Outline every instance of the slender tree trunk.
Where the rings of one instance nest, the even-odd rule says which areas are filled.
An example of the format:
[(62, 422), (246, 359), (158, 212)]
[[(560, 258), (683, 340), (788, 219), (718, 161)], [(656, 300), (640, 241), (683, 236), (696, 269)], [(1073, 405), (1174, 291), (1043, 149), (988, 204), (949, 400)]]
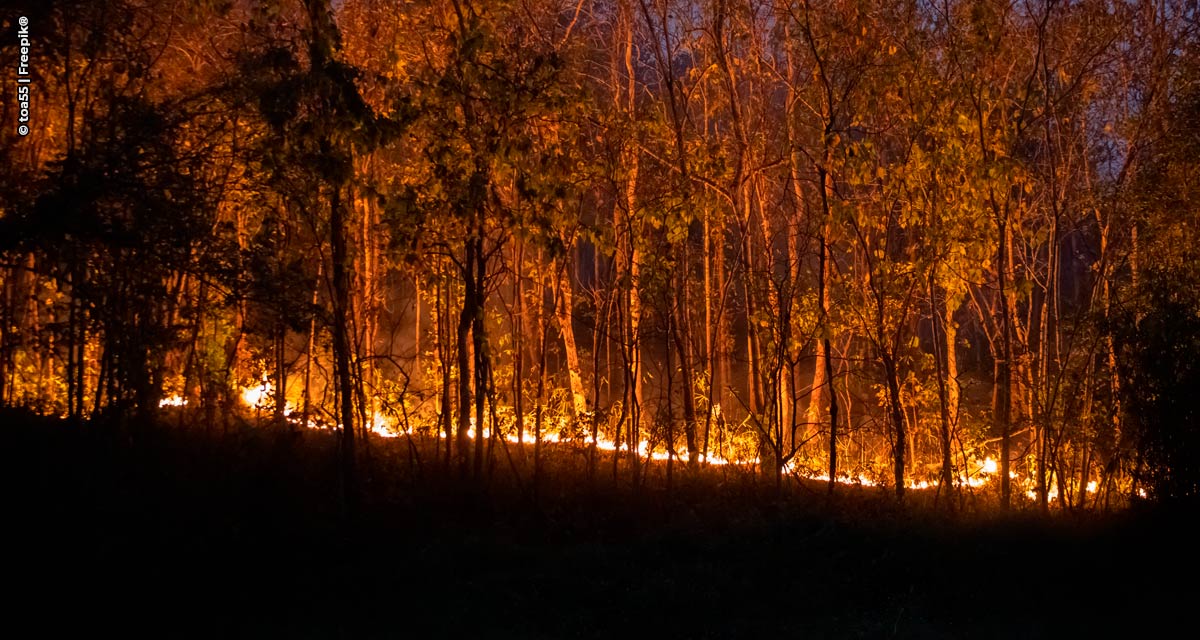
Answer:
[(587, 411), (587, 403), (582, 381), (577, 345), (573, 323), (574, 300), (568, 259), (564, 258), (556, 270), (558, 281), (555, 288), (560, 293), (556, 297), (555, 316), (563, 342), (568, 371), (569, 389), (571, 396), (570, 408), (572, 423), (577, 425)]
[(941, 326), (944, 336), (944, 362), (947, 385), (947, 411), (950, 419), (951, 433), (952, 438), (957, 427), (959, 415), (960, 386), (958, 381), (957, 340), (958, 327), (954, 319), (955, 310), (947, 300), (944, 306), (944, 318)]
[(889, 351), (885, 351), (882, 358), (888, 394), (888, 408), (894, 431), (893, 456), (893, 467), (896, 497), (898, 501), (903, 501), (905, 492), (905, 465), (907, 437), (906, 421), (903, 412), (899, 388), (898, 368), (894, 354)]
[(725, 314), (731, 313), (731, 305), (725, 304), (727, 288), (724, 286), (728, 277), (726, 258), (724, 249), (725, 241), (725, 234), (723, 230), (718, 230), (716, 241), (715, 266), (715, 281), (722, 284), (721, 302), (714, 318), (715, 349), (717, 361), (714, 371), (717, 405), (719, 412), (717, 418), (718, 428), (723, 430), (729, 405), (727, 395), (731, 377), (731, 358), (730, 317)]
[[(378, 250), (376, 244), (379, 240), (376, 208), (372, 204), (371, 199), (358, 196), (356, 190), (355, 209), (359, 212), (357, 241), (360, 247), (355, 258), (356, 265), (355, 295), (351, 306), (355, 353), (356, 405), (360, 418), (364, 455), (370, 456), (370, 433), (375, 427), (378, 408), (376, 394), (372, 391), (378, 388), (378, 372), (374, 359), (378, 330), (377, 310), (378, 306)], [(360, 175), (371, 176), (372, 166), (369, 157), (364, 159), (358, 171)]]
[(331, 188), (329, 199), (331, 209), (330, 230), (332, 253), (333, 299), (333, 345), (340, 404), (343, 495), (347, 506), (353, 514), (357, 507), (358, 491), (356, 474), (354, 388), (351, 371), (353, 366), (349, 331), (349, 311), (350, 279), (347, 267), (349, 260), (346, 243), (344, 213), (339, 185)]
[(633, 248), (634, 240), (630, 238), (631, 249), (630, 260), (631, 288), (628, 293), (628, 316), (629, 326), (628, 335), (630, 355), (629, 364), (633, 391), (629, 435), (633, 479), (636, 485), (639, 477), (640, 462), (639, 453), (641, 435), (640, 424), (641, 414), (643, 405), (642, 361), (640, 334), (641, 308), (638, 281), (639, 271), (637, 250)]
[(606, 342), (610, 321), (609, 316), (611, 309), (611, 296), (602, 295), (599, 279), (599, 259), (594, 269), (596, 321), (592, 336), (592, 376), (593, 392), (588, 472), (589, 481), (594, 481), (598, 455), (598, 445), (600, 421), (603, 413), (601, 409), (601, 388), (602, 384), (601, 367), (601, 335), (605, 336)]
[[(549, 337), (549, 323), (546, 318), (545, 301), (545, 274), (540, 272), (542, 268), (541, 260), (539, 260), (537, 331), (538, 339), (538, 373), (534, 430), (534, 474), (533, 487), (535, 502), (540, 491), (541, 473), (541, 455), (544, 402), (547, 379), (547, 356)], [(551, 304), (557, 304), (556, 298)]]
[(688, 453), (688, 462), (691, 467), (698, 463), (699, 451), (696, 435), (697, 425), (694, 382), (692, 364), (689, 310), (690, 301), (688, 294), (688, 253), (685, 239), (683, 252), (682, 271), (676, 291), (675, 311), (678, 316), (677, 320), (671, 323), (680, 363), (682, 403), (686, 444)]
[(519, 240), (514, 243), (513, 293), (515, 312), (512, 325), (513, 355), (513, 390), (516, 434), (520, 455), (524, 455), (524, 374), (524, 338), (525, 330), (524, 293), (522, 284), (524, 245)]
[(484, 414), (488, 373), (488, 362), (485, 321), (486, 292), (483, 287), (486, 274), (486, 256), (483, 249), (482, 223), (476, 240), (475, 261), (475, 275), (476, 301), (472, 321), (475, 391), (475, 449), (473, 475), (478, 482), (482, 479), (482, 468), (484, 456)]
[[(673, 405), (674, 367), (670, 345), (665, 349), (666, 363), (666, 388), (665, 398), (666, 408), (665, 431), (664, 439), (666, 446), (667, 459), (666, 470), (666, 489), (669, 496), (672, 489), (674, 464), (675, 439)], [(673, 320), (674, 313), (673, 310), (666, 313), (667, 330), (668, 336), (676, 333)]]
[(628, 245), (626, 254), (628, 259), (629, 287), (627, 291), (627, 317), (628, 327), (626, 336), (629, 352), (628, 365), (632, 390), (628, 435), (633, 477), (635, 484), (638, 480), (639, 468), (640, 421), (643, 404), (642, 360), (640, 334), (641, 312), (641, 305), (639, 279), (640, 273), (640, 257), (632, 219), (638, 167), (636, 152), (633, 156), (627, 193), (629, 205), (626, 236)]
[(995, 408), (1001, 439), (1001, 462), (1000, 466), (1001, 482), (1001, 509), (1008, 510), (1011, 502), (1010, 456), (1011, 444), (1011, 367), (1012, 350), (1010, 322), (1010, 312), (1007, 287), (1008, 228), (1006, 215), (997, 215), (997, 226), (999, 237), (997, 262), (998, 278), (998, 292), (1000, 308), (1001, 340), (1002, 353), (996, 364), (996, 379)]
[(765, 402), (763, 396), (762, 385), (761, 356), (759, 352), (756, 326), (757, 322), (757, 296), (753, 282), (754, 266), (753, 253), (755, 249), (749, 231), (747, 214), (746, 221), (742, 226), (742, 252), (741, 269), (746, 331), (746, 352), (748, 356), (747, 371), (747, 392), (750, 412), (757, 416), (763, 411)]
[[(311, 413), (311, 376), (314, 357), (315, 341), (317, 329), (317, 315), (314, 310), (311, 318), (309, 327), (304, 378), (302, 420), (302, 427), (308, 427)], [(311, 303), (315, 311), (318, 301), (318, 295), (323, 269), (323, 261), (318, 261), (316, 281), (314, 285)]]
[(707, 461), (709, 450), (709, 440), (714, 414), (714, 403), (718, 402), (719, 393), (715, 375), (716, 358), (714, 351), (715, 343), (712, 302), (713, 295), (712, 276), (712, 236), (710, 226), (710, 210), (706, 207), (704, 211), (703, 224), (703, 280), (704, 318), (704, 360), (703, 365), (706, 376), (707, 394), (704, 429), (701, 450), (701, 456)]
[[(1112, 429), (1112, 441), (1120, 447), (1123, 443), (1122, 430), (1121, 381), (1117, 365), (1115, 341), (1111, 330), (1105, 332), (1104, 343), (1106, 362), (1109, 376), (1110, 422)], [(1101, 229), (1099, 265), (1100, 265), (1099, 276), (1102, 280), (1103, 314), (1107, 326), (1111, 326), (1111, 273), (1108, 269), (1109, 261), (1108, 252), (1109, 224), (1100, 224), (1100, 213), (1097, 209), (1097, 222)], [(1105, 474), (1104, 482), (1107, 486), (1107, 474)], [(1112, 461), (1110, 461), (1107, 467), (1112, 467)], [(1120, 466), (1114, 468), (1119, 473)]]
[(837, 461), (838, 402), (833, 380), (832, 355), (830, 345), (830, 335), (828, 293), (827, 289), (829, 268), (828, 239), (832, 216), (829, 200), (832, 179), (823, 165), (817, 169), (820, 184), (821, 204), (825, 220), (818, 241), (819, 245), (817, 282), (818, 304), (820, 316), (820, 339), (822, 343), (824, 377), (829, 399), (829, 440), (828, 493), (833, 494), (836, 485)]
[(951, 419), (946, 362), (948, 358), (943, 355), (946, 350), (946, 344), (941, 340), (946, 331), (943, 323), (945, 318), (939, 310), (936, 285), (937, 270), (935, 266), (929, 275), (928, 284), (933, 349), (939, 400), (939, 440), (941, 456), (941, 466), (939, 495), (944, 494), (951, 509), (954, 505), (954, 481), (952, 468)]
[(452, 464), (452, 451), (455, 438), (453, 427), (451, 390), (453, 386), (452, 373), (450, 336), (451, 332), (450, 325), (451, 296), (449, 283), (443, 271), (439, 280), (437, 304), (438, 330), (438, 349), (442, 378), (440, 393), (440, 419), (445, 442), (443, 461), (444, 467), (448, 475)]
[(275, 376), (274, 420), (276, 424), (280, 425), (284, 424), (286, 416), (287, 367), (286, 362), (286, 326), (279, 322), (276, 328), (274, 344), (275, 350)]
[(414, 345), (413, 350), (413, 377), (416, 388), (421, 388), (425, 380), (422, 372), (422, 290), (420, 276), (414, 272), (413, 276), (414, 296), (413, 308), (414, 312), (413, 341)]
[(465, 477), (468, 467), (470, 447), (469, 432), (473, 402), (472, 389), (472, 357), (468, 338), (473, 324), (477, 302), (474, 278), (474, 268), (476, 244), (472, 238), (468, 238), (465, 244), (465, 258), (461, 274), (465, 285), (463, 301), (458, 323), (456, 337), (458, 373), (458, 414), (456, 442), (460, 475)]

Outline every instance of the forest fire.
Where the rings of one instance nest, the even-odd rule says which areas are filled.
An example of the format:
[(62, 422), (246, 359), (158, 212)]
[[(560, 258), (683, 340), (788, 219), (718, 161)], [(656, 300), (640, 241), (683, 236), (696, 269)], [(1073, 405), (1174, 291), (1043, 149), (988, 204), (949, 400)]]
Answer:
[[(629, 445), (623, 442), (620, 447), (611, 439), (599, 433), (594, 441), (588, 435), (572, 440), (564, 439), (558, 431), (547, 431), (541, 434), (540, 443), (545, 445), (574, 443), (585, 446), (595, 445), (599, 451), (629, 453)], [(401, 429), (395, 420), (376, 411), (369, 424), (369, 431), (376, 436), (389, 439), (415, 435), (413, 428)], [(960, 486), (981, 488), (991, 481), (998, 468), (994, 459), (989, 457), (979, 463), (974, 473), (961, 475), (955, 481)], [(260, 410), (270, 404), (274, 387), (265, 380), (260, 386), (242, 388), (240, 397), (247, 409)], [(687, 456), (658, 447), (652, 448), (651, 442), (643, 439), (639, 441), (636, 451), (638, 456), (645, 460), (659, 462), (686, 462)], [(697, 455), (697, 462), (710, 466), (736, 465), (754, 468), (762, 462), (758, 457), (730, 460), (712, 453)], [(823, 482), (829, 482), (829, 475), (807, 470), (789, 461), (783, 468), (784, 473), (802, 479)], [(836, 483), (850, 486), (869, 487), (882, 486), (878, 481), (862, 474), (841, 473), (835, 479)], [(329, 430), (331, 426), (312, 420), (302, 425), (298, 412), (289, 402), (286, 414), (292, 424), (318, 430)], [(502, 436), (508, 443), (532, 446), (538, 444), (539, 436), (527, 430), (519, 440), (516, 433), (506, 433)], [(905, 487), (912, 490), (937, 489), (939, 482), (926, 480), (910, 480)], [(186, 399), (173, 395), (159, 403), (163, 407), (186, 407)], [(473, 418), (466, 433), (469, 441), (478, 437)], [(487, 440), (492, 435), (490, 429), (484, 428), (481, 436)], [(1088, 493), (1094, 493), (1096, 485), (1094, 481), (1088, 485)], [(446, 434), (438, 430), (437, 437), (445, 440)], [(1036, 492), (1030, 491), (1027, 495), (1036, 499)], [(1050, 499), (1056, 499), (1056, 490)]]
[[(1156, 546), (1169, 531), (1194, 556), (1190, 528), (1167, 526), (1178, 510), (1190, 522), (1200, 504), (1200, 93), (1200, 0), (61, 0), (13, 0), (0, 15), (0, 57), (10, 71), (0, 131), (0, 429), (16, 526), (0, 527), (45, 542), (38, 554), (17, 543), (36, 580), (12, 579), (35, 598), (67, 589), (90, 597), (45, 602), (88, 624), (80, 605), (111, 592), (113, 617), (142, 621), (161, 604), (212, 608), (145, 635), (230, 636), (222, 607), (235, 600), (304, 631), (313, 614), (333, 611), (332, 637), (795, 637), (1147, 637), (1147, 602), (1200, 599), (1143, 567), (1195, 575)], [(1108, 621), (1116, 610), (1138, 618), (1131, 633), (1116, 634)], [(152, 599), (107, 584), (117, 574), (140, 583)], [(186, 625), (212, 619), (213, 634)]]
[[(260, 15), (255, 2), (196, 6), (180, 28), (161, 28), (148, 7), (112, 0), (113, 9), (76, 22), (52, 8), (39, 18), (38, 33), (66, 33), (65, 48), (92, 32), (111, 37), (75, 55), (37, 61), (38, 127), (0, 143), (7, 155), (0, 194), (0, 403), (78, 420), (151, 421), (167, 411), (222, 424), (268, 421), (342, 432), (344, 473), (353, 474), (361, 436), (422, 439), (447, 452), (469, 440), (602, 451), (635, 478), (641, 462), (737, 468), (749, 474), (885, 488), (903, 504), (906, 490), (985, 495), (1000, 508), (1101, 508), (1200, 489), (1174, 470), (1189, 468), (1195, 409), (1187, 402), (1200, 354), (1200, 253), (1191, 181), (1199, 151), (1166, 132), (1191, 126), (1197, 71), (1169, 52), (1200, 50), (1175, 12), (1147, 5), (1138, 20), (1120, 3), (976, 6), (821, 2), (706, 3), (675, 0), (558, 3), (431, 0), (422, 6), (361, 0), (285, 2)], [(244, 37), (209, 39), (211, 20)], [(144, 22), (152, 34), (135, 39), (125, 26)]]

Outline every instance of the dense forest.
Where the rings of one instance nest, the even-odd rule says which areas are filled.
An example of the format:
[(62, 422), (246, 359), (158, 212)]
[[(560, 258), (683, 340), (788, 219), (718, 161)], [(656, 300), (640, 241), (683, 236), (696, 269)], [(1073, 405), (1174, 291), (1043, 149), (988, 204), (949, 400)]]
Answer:
[(3, 21), (3, 128), (0, 143), (0, 404), (135, 435), (162, 429), (217, 434), (248, 428), (327, 432), (346, 503), (354, 504), (375, 450), (480, 487), (507, 473), (533, 491), (554, 480), (544, 470), (559, 455), (595, 482), (632, 488), (712, 472), (741, 475), (778, 490), (797, 483), (881, 487), (902, 502), (919, 491), (949, 508), (982, 501), (1004, 509), (1089, 511), (1200, 494), (1200, 290), (1200, 10), (1193, 0), (102, 0), (10, 4)]

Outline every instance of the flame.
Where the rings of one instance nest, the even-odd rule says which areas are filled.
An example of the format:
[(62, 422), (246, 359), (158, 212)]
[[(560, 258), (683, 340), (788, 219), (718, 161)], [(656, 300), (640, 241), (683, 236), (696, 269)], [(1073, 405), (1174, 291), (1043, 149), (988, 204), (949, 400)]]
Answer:
[(259, 386), (248, 388), (244, 388), (241, 393), (241, 398), (244, 403), (253, 408), (261, 408), (265, 403), (268, 398), (270, 398), (273, 392), (273, 385), (265, 379)]
[(988, 478), (977, 476), (965, 478), (961, 479), (962, 483), (972, 488), (979, 488), (985, 485), (988, 481)]
[[(878, 485), (873, 480), (861, 475), (851, 475), (846, 473), (842, 473), (835, 478), (835, 482), (839, 484), (866, 486), (873, 487)], [(811, 474), (804, 476), (808, 479), (823, 482), (829, 482), (829, 474)]]
[[(1059, 491), (1057, 485), (1052, 485), (1047, 488), (1047, 501), (1056, 501), (1059, 497)], [(1093, 480), (1088, 482), (1085, 487), (1085, 491), (1090, 494), (1095, 494), (1098, 490), (1098, 483)], [(1036, 488), (1026, 490), (1026, 495), (1031, 499), (1037, 499), (1038, 495)], [(1078, 488), (1078, 482), (1073, 482), (1069, 485), (1073, 490)], [(1142, 493), (1140, 489), (1138, 493)]]
[(391, 420), (383, 414), (376, 412), (373, 415), (370, 427), (371, 432), (381, 437), (388, 438), (395, 438), (401, 435), (400, 431), (394, 428)]
[[(384, 438), (395, 438), (413, 433), (412, 429), (400, 429), (393, 418), (375, 411), (367, 428), (369, 432)], [(975, 488), (986, 486), (999, 471), (997, 462), (991, 457), (986, 457), (975, 474), (959, 475), (957, 484)], [(265, 377), (261, 385), (242, 389), (240, 396), (243, 403), (252, 408), (261, 408), (273, 395), (274, 387)], [(654, 461), (687, 460), (687, 454), (674, 453), (652, 446), (648, 440), (641, 440), (635, 450), (640, 457)], [(744, 459), (728, 459), (716, 454), (698, 455), (699, 463), (713, 466), (734, 465), (756, 465), (761, 463), (760, 458)], [(595, 445), (599, 450), (629, 452), (629, 443), (623, 442), (619, 446), (612, 440), (599, 433), (595, 438), (583, 438), (582, 442)], [(864, 475), (841, 472), (834, 480), (840, 484), (867, 487), (880, 486), (877, 481)], [(782, 471), (811, 480), (828, 483), (828, 474), (798, 468), (793, 462), (788, 462)], [(323, 424), (310, 419), (303, 425), (290, 405), (286, 414), (289, 421), (311, 429), (341, 428), (340, 424), (335, 425)], [(503, 436), (507, 442), (534, 445), (539, 438), (531, 431), (525, 431), (519, 440), (516, 434), (510, 433)], [(541, 443), (557, 444), (570, 441), (582, 441), (564, 437), (557, 431), (545, 430), (541, 435)], [(936, 488), (941, 482), (909, 479), (906, 488), (917, 490)], [(185, 406), (188, 400), (176, 395), (160, 400), (160, 406)], [(472, 440), (478, 436), (473, 416), (466, 436)], [(1090, 481), (1086, 487), (1087, 493), (1095, 493), (1098, 489), (1096, 481)], [(1058, 496), (1057, 488), (1049, 488), (1048, 500), (1056, 500)], [(568, 426), (565, 416), (556, 421), (559, 431)], [(481, 432), (484, 438), (492, 437), (491, 430), (485, 427)], [(1036, 499), (1036, 492), (1030, 489), (1026, 495)], [(439, 429), (436, 436), (444, 439), (447, 435)], [(1018, 475), (1010, 470), (1010, 477), (1020, 480)], [(1145, 496), (1145, 490), (1139, 490), (1139, 495)]]
[(174, 395), (169, 397), (161, 399), (159, 403), (159, 407), (169, 407), (167, 406), (178, 407), (185, 406), (188, 404), (186, 399), (178, 395)]

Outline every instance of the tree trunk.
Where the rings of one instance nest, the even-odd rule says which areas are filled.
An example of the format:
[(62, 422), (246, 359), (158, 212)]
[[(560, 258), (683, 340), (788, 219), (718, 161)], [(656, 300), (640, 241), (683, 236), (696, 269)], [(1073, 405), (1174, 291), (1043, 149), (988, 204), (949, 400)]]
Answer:
[(277, 425), (285, 424), (286, 414), (287, 367), (285, 357), (286, 337), (287, 327), (280, 322), (276, 327), (274, 344), (275, 368), (275, 377), (274, 420)]
[(476, 299), (472, 321), (473, 350), (474, 356), (475, 404), (475, 443), (473, 475), (477, 481), (481, 480), (484, 454), (484, 413), (488, 373), (488, 362), (485, 319), (486, 292), (483, 287), (486, 274), (486, 256), (483, 250), (483, 230), (481, 225), (476, 236), (474, 285)]
[(323, 261), (318, 261), (317, 274), (312, 296), (312, 304), (314, 311), (310, 321), (306, 354), (306, 360), (304, 377), (303, 400), (301, 423), (302, 427), (308, 427), (311, 413), (311, 376), (317, 324), (317, 316), (315, 309), (318, 302), (320, 281), (323, 271)]
[(689, 465), (694, 467), (698, 463), (699, 453), (697, 438), (697, 425), (690, 328), (688, 285), (688, 253), (685, 238), (683, 254), (683, 267), (679, 284), (676, 289), (676, 298), (675, 310), (678, 317), (671, 325), (679, 357), (681, 376), (682, 405), (686, 443)]
[(893, 467), (896, 497), (898, 501), (903, 502), (905, 491), (905, 463), (907, 436), (906, 422), (903, 413), (899, 389), (898, 368), (894, 354), (885, 351), (882, 359), (884, 367), (888, 396), (888, 409), (894, 432), (893, 455)]
[(449, 342), (451, 319), (450, 320), (451, 296), (449, 283), (443, 270), (438, 286), (437, 308), (438, 328), (437, 338), (439, 358), (442, 376), (442, 382), (440, 390), (440, 420), (445, 442), (443, 464), (448, 476), (452, 463), (452, 451), (455, 438), (453, 431), (452, 404), (451, 391), (452, 381), (451, 347)]
[(709, 440), (714, 414), (714, 404), (719, 396), (719, 392), (715, 377), (715, 356), (714, 349), (716, 341), (714, 335), (712, 300), (713, 295), (712, 276), (712, 236), (710, 226), (710, 210), (706, 207), (704, 211), (703, 224), (703, 283), (704, 315), (704, 360), (703, 365), (707, 380), (705, 421), (701, 449), (701, 454), (707, 461), (709, 449)]
[[(639, 280), (640, 272), (640, 254), (633, 224), (636, 202), (636, 191), (639, 167), (639, 154), (635, 151), (631, 156), (628, 182), (626, 186), (627, 214), (626, 221), (627, 261), (627, 271), (629, 275), (629, 287), (627, 291), (627, 312), (628, 330), (627, 335), (629, 355), (628, 366), (632, 388), (629, 429), (628, 437), (634, 483), (638, 481), (641, 407), (643, 406), (642, 363), (640, 336), (641, 305)], [(632, 112), (633, 92), (632, 66), (629, 66), (630, 78), (630, 99)], [(631, 64), (627, 57), (627, 66)]]
[(1001, 441), (1001, 462), (1000, 466), (1001, 482), (1001, 509), (1008, 510), (1011, 502), (1010, 457), (1011, 441), (1011, 364), (1012, 352), (1010, 322), (1010, 312), (1007, 287), (1008, 228), (1006, 214), (997, 216), (997, 226), (999, 234), (997, 265), (998, 275), (998, 290), (1001, 318), (1001, 341), (1002, 353), (995, 366), (996, 388), (994, 413), (997, 419)]
[(522, 282), (524, 246), (518, 239), (514, 247), (513, 292), (515, 312), (512, 324), (513, 356), (513, 392), (514, 415), (519, 455), (524, 454), (524, 407), (523, 403), (524, 379), (524, 336), (525, 332), (524, 301), (524, 294)]
[(824, 166), (820, 166), (817, 171), (820, 184), (821, 204), (825, 220), (818, 241), (819, 245), (818, 284), (818, 305), (820, 316), (821, 349), (824, 354), (824, 386), (828, 389), (829, 405), (829, 438), (828, 493), (833, 494), (836, 485), (837, 457), (838, 400), (833, 383), (832, 357), (830, 343), (829, 308), (827, 286), (829, 268), (828, 247), (828, 237), (832, 218), (832, 214), (829, 197), (832, 186), (831, 179)]
[(568, 260), (564, 258), (556, 269), (557, 274), (555, 316), (563, 342), (567, 364), (571, 401), (569, 405), (573, 425), (578, 425), (587, 411), (587, 403), (582, 381), (577, 345), (573, 324), (574, 301)]
[[(537, 327), (538, 343), (538, 373), (534, 430), (534, 472), (533, 489), (536, 502), (540, 491), (541, 471), (541, 451), (544, 401), (547, 379), (547, 355), (549, 336), (549, 323), (546, 318), (545, 303), (545, 274), (541, 272), (543, 266), (539, 260)], [(551, 302), (557, 305), (557, 299)]]
[(469, 433), (473, 402), (472, 389), (472, 356), (468, 339), (474, 320), (477, 303), (474, 279), (474, 269), (476, 244), (472, 238), (467, 238), (465, 245), (465, 258), (461, 274), (465, 285), (462, 305), (456, 335), (458, 374), (458, 411), (456, 445), (460, 475), (465, 476), (468, 469), (470, 446)]
[(354, 409), (354, 388), (352, 380), (352, 356), (349, 335), (349, 280), (344, 214), (339, 185), (331, 188), (329, 199), (331, 210), (330, 225), (333, 285), (333, 348), (340, 403), (343, 497), (348, 508), (353, 514), (357, 507), (358, 492), (356, 472)]
[(943, 355), (948, 344), (941, 341), (941, 335), (948, 333), (943, 323), (949, 324), (939, 310), (937, 302), (936, 277), (936, 266), (930, 273), (928, 290), (932, 331), (933, 352), (935, 364), (939, 404), (939, 440), (941, 456), (941, 466), (939, 494), (945, 493), (948, 505), (954, 508), (951, 436), (951, 417), (946, 362), (948, 358)]

